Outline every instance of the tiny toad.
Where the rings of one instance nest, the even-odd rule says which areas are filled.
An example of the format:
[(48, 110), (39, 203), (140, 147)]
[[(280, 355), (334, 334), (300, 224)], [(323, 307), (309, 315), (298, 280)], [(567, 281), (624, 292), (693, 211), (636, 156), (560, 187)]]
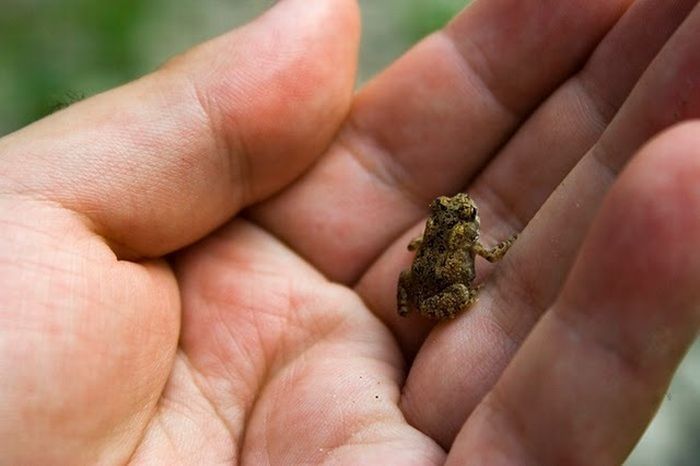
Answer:
[(479, 242), (479, 219), (476, 206), (471, 198), (466, 194), (461, 193), (451, 197), (441, 196), (432, 202), (424, 234), (410, 242), (408, 249), (417, 253), (410, 268), (400, 274), (398, 285), (398, 313), (404, 317), (412, 309), (431, 319), (454, 318), (457, 313), (466, 309), (476, 301), (478, 289), (472, 283), (475, 277), (475, 258), (477, 254), (494, 263), (502, 258), (517, 237), (517, 234), (491, 249), (486, 249)]

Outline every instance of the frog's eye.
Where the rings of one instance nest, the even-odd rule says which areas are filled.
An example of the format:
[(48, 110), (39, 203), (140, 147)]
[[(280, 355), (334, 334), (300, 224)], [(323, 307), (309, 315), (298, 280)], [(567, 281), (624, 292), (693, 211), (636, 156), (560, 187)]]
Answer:
[(469, 219), (473, 219), (476, 215), (476, 209), (473, 207), (469, 206), (465, 206), (463, 210), (463, 215)]
[(447, 209), (448, 204), (448, 200), (446, 197), (442, 196), (437, 198), (432, 202), (430, 206), (433, 211), (443, 211)]

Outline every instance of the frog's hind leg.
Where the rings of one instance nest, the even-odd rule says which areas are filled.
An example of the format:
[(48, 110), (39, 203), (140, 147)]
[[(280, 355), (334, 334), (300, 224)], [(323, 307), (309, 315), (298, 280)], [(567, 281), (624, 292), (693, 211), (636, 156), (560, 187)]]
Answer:
[(438, 294), (427, 299), (420, 303), (420, 307), (421, 313), (432, 318), (440, 320), (448, 318), (453, 318), (459, 313), (468, 309), (478, 298), (478, 293), (476, 289), (471, 289), (463, 284), (454, 284)]
[(410, 287), (411, 277), (412, 279), (410, 270), (405, 270), (400, 273), (397, 290), (397, 299), (398, 315), (405, 317), (409, 313), (410, 309), (410, 304), (408, 296), (408, 290)]

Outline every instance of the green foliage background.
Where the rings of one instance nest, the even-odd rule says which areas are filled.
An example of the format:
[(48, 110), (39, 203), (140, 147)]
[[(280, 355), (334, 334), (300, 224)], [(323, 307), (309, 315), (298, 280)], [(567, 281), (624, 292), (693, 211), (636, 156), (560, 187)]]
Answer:
[[(226, 31), (249, 20), (272, 4), (272, 0), (0, 0), (0, 136), (17, 129), (73, 101), (130, 81), (152, 70), (171, 56), (197, 43)], [(375, 74), (418, 40), (446, 23), (453, 15), (467, 4), (470, 0), (360, 0), (363, 17), (363, 42), (360, 67), (360, 83)], [(677, 376), (655, 422), (627, 464), (636, 466), (665, 464), (670, 465), (699, 464), (700, 433), (700, 344), (696, 344)]]

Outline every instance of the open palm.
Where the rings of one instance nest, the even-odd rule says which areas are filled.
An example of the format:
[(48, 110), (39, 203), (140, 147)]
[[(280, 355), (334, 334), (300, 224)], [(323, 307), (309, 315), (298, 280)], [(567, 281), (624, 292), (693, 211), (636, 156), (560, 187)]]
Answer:
[[(192, 50), (146, 78), (83, 102), (0, 140), (0, 463), (15, 464), (302, 464), (616, 464), (623, 460), (648, 424), (673, 372), (700, 326), (700, 251), (694, 246), (700, 233), (700, 123), (688, 123), (654, 137), (674, 123), (700, 115), (700, 8), (692, 0), (478, 1), (353, 96), (359, 18), (354, 0), (284, 0), (251, 24)], [(396, 315), (396, 278), (412, 259), (405, 246), (420, 231), (429, 201), (435, 196), (467, 189), (479, 206), (486, 245), (522, 231), (519, 241), (495, 269), (479, 263), (483, 287), (478, 304), (452, 321), (435, 325), (414, 315), (407, 319)]]

